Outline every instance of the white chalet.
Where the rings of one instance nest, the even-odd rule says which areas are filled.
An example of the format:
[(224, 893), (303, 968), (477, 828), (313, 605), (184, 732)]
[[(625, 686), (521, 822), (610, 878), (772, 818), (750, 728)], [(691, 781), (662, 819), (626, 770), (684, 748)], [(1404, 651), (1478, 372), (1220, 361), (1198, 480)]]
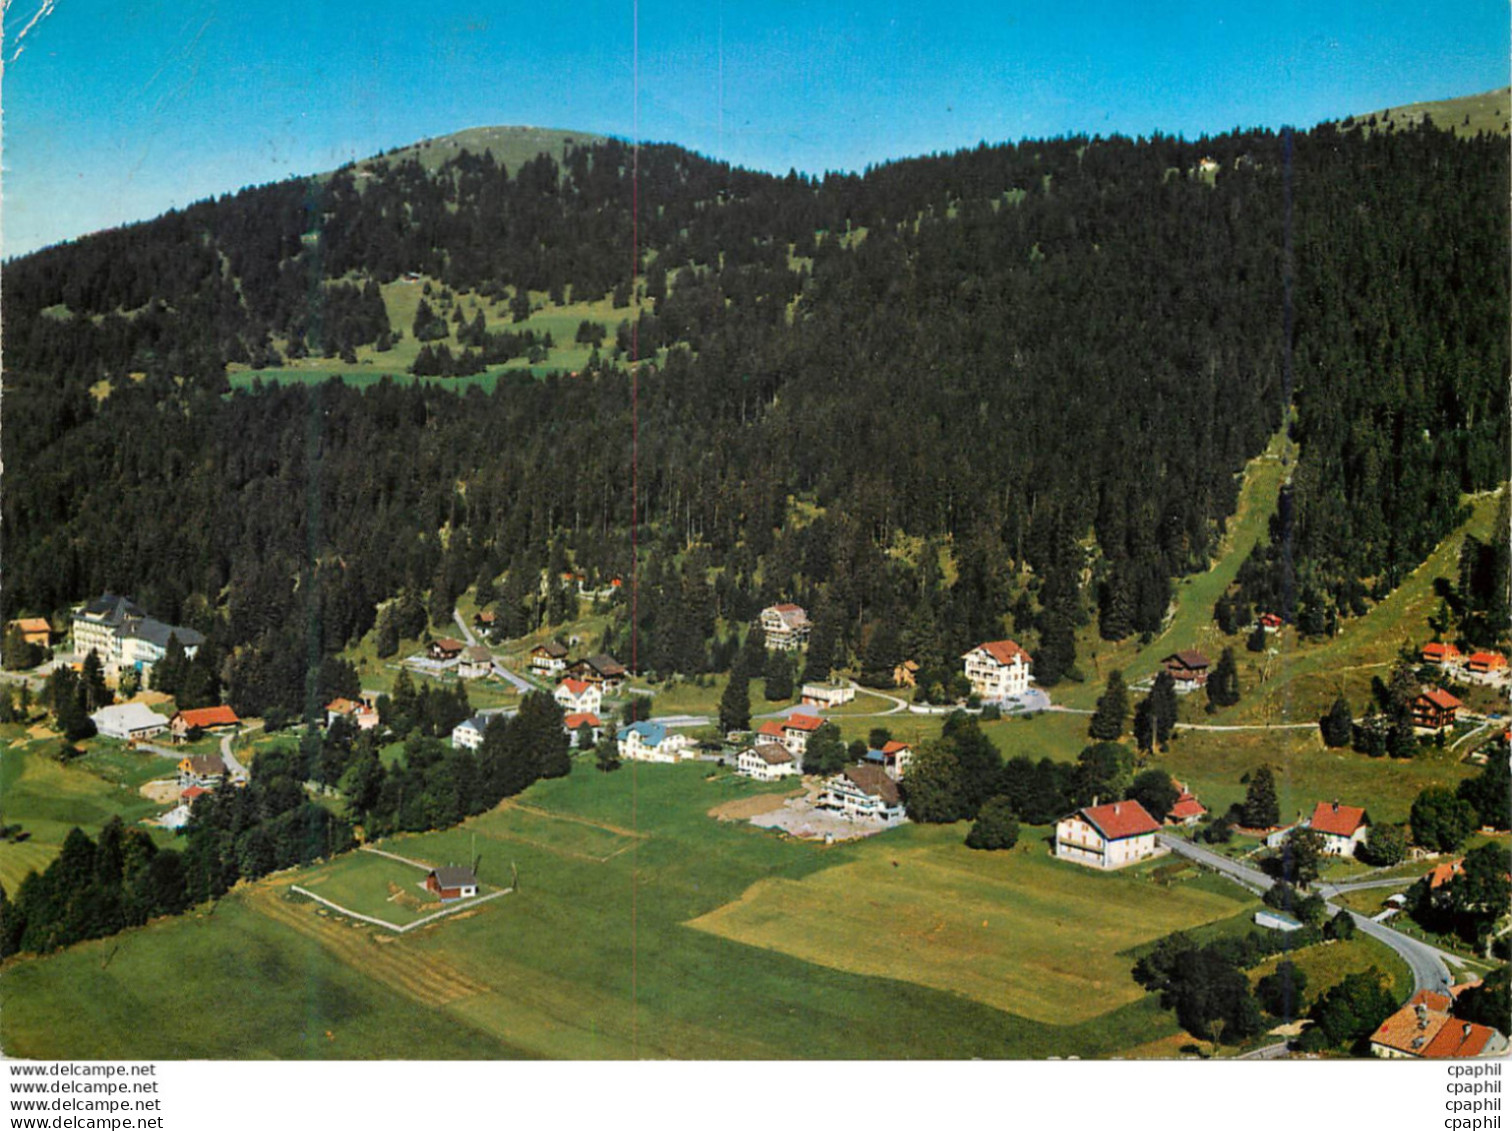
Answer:
[(671, 763), (679, 760), (696, 744), (689, 735), (670, 733), (662, 724), (648, 721), (640, 721), (620, 730), (617, 735), (618, 753), (623, 760)]
[(575, 678), (566, 678), (559, 683), (554, 694), (555, 701), (569, 713), (598, 714), (602, 707), (603, 691), (600, 685)]
[(853, 820), (881, 821), (887, 823), (901, 821), (904, 816), (904, 809), (897, 785), (882, 768), (874, 765), (864, 764), (848, 767), (840, 774), (828, 779), (815, 803), (816, 808), (835, 811), (840, 815)]
[(765, 608), (760, 615), (760, 623), (764, 633), (765, 645), (768, 650), (795, 650), (806, 644), (811, 630), (811, 625), (804, 609), (796, 604), (782, 603)]
[(1013, 640), (1002, 640), (983, 643), (963, 655), (964, 671), (974, 693), (986, 702), (1021, 696), (1027, 693), (1031, 679), (1032, 657)]
[(771, 742), (759, 742), (754, 747), (740, 752), (737, 761), (738, 772), (755, 780), (770, 781), (797, 774), (801, 769), (791, 753), (782, 745)]

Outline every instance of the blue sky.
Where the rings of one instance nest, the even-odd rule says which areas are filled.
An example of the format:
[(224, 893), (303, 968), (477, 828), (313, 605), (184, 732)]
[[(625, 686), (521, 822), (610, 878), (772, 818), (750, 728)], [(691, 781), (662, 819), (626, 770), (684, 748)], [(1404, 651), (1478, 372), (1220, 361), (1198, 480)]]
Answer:
[(1237, 126), (1307, 125), (1350, 112), (1507, 86), (1510, 36), (1506, 0), (1346, 0), (1249, 3), (1081, 0), (992, 3), (675, 3), (670, 0), (602, 0), (570, 3), (263, 0), (13, 0), (5, 15), (3, 253), (10, 255), (252, 184), (323, 170), (389, 147), (475, 125), (530, 124), (671, 141), (754, 168), (819, 172), (992, 141), (1070, 133), (1215, 133)]

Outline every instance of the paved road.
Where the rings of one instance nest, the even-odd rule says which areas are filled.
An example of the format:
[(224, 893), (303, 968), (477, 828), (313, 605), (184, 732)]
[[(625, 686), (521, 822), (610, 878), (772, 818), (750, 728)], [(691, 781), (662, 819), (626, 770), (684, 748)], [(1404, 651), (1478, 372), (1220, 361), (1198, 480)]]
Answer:
[(1383, 879), (1337, 883), (1318, 883), (1317, 890), (1327, 898), (1340, 894), (1363, 890), (1401, 886), (1409, 886), (1422, 877), (1414, 875)]
[(1236, 1060), (1269, 1060), (1276, 1059), (1286, 1056), (1289, 1051), (1289, 1042), (1281, 1042), (1276, 1044), (1262, 1047), (1240, 1055)]
[[(1390, 947), (1409, 965), (1417, 990), (1428, 989), (1445, 993), (1453, 982), (1441, 951), (1358, 913), (1347, 911), (1329, 902), (1329, 911), (1349, 913), (1360, 931)], [(1205, 865), (1254, 890), (1266, 890), (1275, 882), (1256, 868), (1236, 862), (1178, 837), (1167, 834), (1156, 834), (1161, 845)]]
[(496, 658), (492, 665), (493, 674), (512, 684), (523, 694), (540, 689), (505, 667)]
[(468, 645), (476, 645), (477, 641), (471, 629), (467, 624), (459, 609), (454, 609), (454, 620), (463, 634), (465, 640)]
[(220, 744), (220, 750), (222, 759), (233, 778), (249, 779), (250, 775), (248, 770), (236, 757), (232, 749), (232, 741), (237, 736), (233, 733), (222, 736)]

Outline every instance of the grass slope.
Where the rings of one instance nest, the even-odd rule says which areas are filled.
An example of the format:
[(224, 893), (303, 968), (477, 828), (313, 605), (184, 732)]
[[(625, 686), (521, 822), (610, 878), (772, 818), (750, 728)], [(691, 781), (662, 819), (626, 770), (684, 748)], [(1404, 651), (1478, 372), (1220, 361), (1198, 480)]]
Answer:
[[(925, 973), (901, 967), (885, 978), (736, 941), (687, 924), (737, 901), (761, 880), (822, 890), (841, 875), (865, 880), (864, 888), (839, 892), (836, 913), (862, 931), (841, 945), (860, 952), (876, 946), (874, 898), (896, 908), (919, 904), (919, 922), (941, 915), (964, 924), (964, 900), (993, 905), (988, 921), (1006, 923), (1020, 913), (1053, 925), (1052, 890), (1109, 892), (1116, 917), (1083, 898), (1093, 932), (1113, 931), (1120, 940), (1163, 934), (1180, 924), (1230, 914), (1234, 901), (1200, 889), (1164, 892), (1137, 876), (1103, 877), (1057, 867), (1049, 859), (970, 854), (955, 828), (897, 830), (855, 845), (826, 848), (788, 841), (745, 824), (714, 821), (707, 810), (753, 788), (695, 765), (636, 767), (601, 775), (580, 764), (570, 777), (537, 784), (513, 805), (446, 832), (392, 838), (385, 847), (415, 859), (461, 861), (477, 852), (481, 882), (518, 891), (399, 938), (342, 920), (286, 893), (298, 871), (239, 889), (210, 916), (184, 917), (121, 936), (122, 950), (106, 965), (110, 941), (5, 966), (5, 1051), (30, 1056), (556, 1057), (841, 1058), (1107, 1056), (1176, 1033), (1173, 1019), (1131, 988), (1124, 960), (1102, 960), (1091, 977), (1110, 987), (1099, 1014), (1078, 1006), (1072, 1024), (1056, 1025), (992, 1007), (954, 990), (922, 984), (921, 975), (945, 985), (946, 962)], [(990, 964), (1043, 962), (1046, 979), (1084, 986), (1088, 980), (1075, 961), (1081, 924), (1064, 919), (1053, 943), (1023, 956), (984, 955)], [(964, 948), (954, 961), (965, 989), (982, 984)], [(1050, 997), (1032, 1007), (1047, 1017)], [(1126, 910), (1139, 927), (1119, 926)]]
[[(1399, 129), (1416, 125), (1429, 115), (1436, 126), (1469, 136), (1484, 132), (1505, 136), (1512, 130), (1512, 88), (1504, 88), (1493, 91), (1447, 99), (1421, 102), (1353, 115), (1349, 125), (1340, 124), (1341, 129), (1384, 129), (1394, 121)], [(1372, 128), (1368, 123), (1373, 116), (1378, 124)]]

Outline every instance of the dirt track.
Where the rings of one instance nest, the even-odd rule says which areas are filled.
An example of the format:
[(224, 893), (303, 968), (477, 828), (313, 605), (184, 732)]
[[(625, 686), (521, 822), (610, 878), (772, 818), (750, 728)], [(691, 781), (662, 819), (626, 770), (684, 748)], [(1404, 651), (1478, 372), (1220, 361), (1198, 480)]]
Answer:
[(798, 789), (782, 794), (767, 794), (736, 799), (718, 805), (708, 811), (708, 815), (722, 821), (739, 821), (782, 808), (788, 798), (802, 796), (804, 789)]

